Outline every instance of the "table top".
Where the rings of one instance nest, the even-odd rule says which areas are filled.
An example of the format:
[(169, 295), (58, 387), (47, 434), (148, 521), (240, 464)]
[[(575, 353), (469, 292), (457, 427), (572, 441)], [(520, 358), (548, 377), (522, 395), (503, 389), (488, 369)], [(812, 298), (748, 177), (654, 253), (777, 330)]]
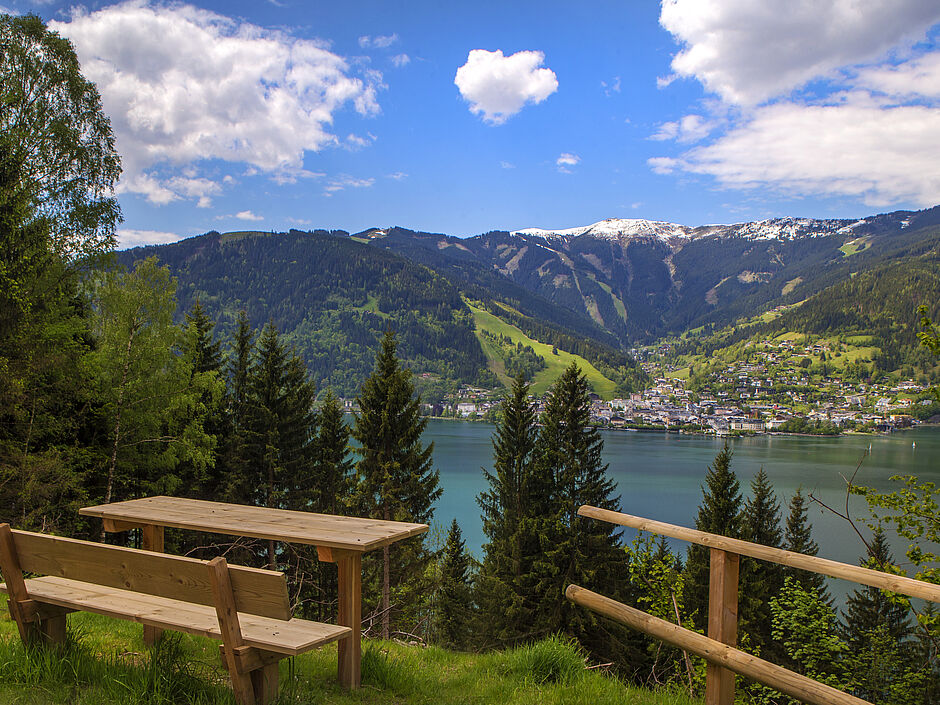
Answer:
[(428, 531), (428, 525), (321, 514), (182, 498), (157, 496), (82, 508), (79, 514), (130, 523), (148, 524), (264, 539), (270, 539), (364, 552)]

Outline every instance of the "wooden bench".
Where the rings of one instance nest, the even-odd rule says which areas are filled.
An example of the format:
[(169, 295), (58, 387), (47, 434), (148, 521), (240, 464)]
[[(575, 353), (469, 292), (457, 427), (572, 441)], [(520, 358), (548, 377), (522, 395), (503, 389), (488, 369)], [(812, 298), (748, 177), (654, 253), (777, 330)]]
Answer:
[[(0, 568), (5, 582), (0, 589), (9, 595), (8, 607), (24, 642), (63, 642), (66, 636), (66, 615), (73, 611), (88, 611), (156, 627), (221, 639), (220, 649), (238, 705), (265, 705), (277, 696), (279, 661), (351, 635), (351, 628), (291, 618), (286, 582), (283, 573), (227, 564), (221, 557), (206, 561), (10, 529), (9, 524), (0, 524)], [(24, 579), (23, 572), (43, 577)]]

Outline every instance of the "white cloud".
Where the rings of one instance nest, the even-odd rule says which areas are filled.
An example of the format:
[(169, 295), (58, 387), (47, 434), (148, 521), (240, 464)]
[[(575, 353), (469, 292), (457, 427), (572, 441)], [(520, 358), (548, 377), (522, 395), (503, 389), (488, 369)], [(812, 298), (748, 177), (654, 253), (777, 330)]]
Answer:
[(617, 75), (611, 83), (605, 81), (601, 81), (601, 85), (604, 90), (605, 96), (610, 97), (615, 93), (621, 93), (621, 77)]
[(935, 52), (898, 64), (862, 68), (853, 82), (853, 85), (892, 97), (906, 99), (919, 98), (940, 99), (940, 52)]
[(514, 169), (515, 165), (507, 161), (501, 161), (499, 166), (503, 169)]
[(505, 57), (501, 50), (491, 51), (477, 49), (469, 52), (466, 63), (457, 70), (454, 82), (463, 98), (468, 102), (472, 113), (481, 114), (484, 121), (494, 125), (502, 124), (510, 117), (520, 112), (527, 103), (539, 104), (559, 88), (556, 74), (548, 68), (539, 68), (544, 62), (544, 54), (539, 51), (521, 51)]
[(879, 58), (897, 45), (908, 45), (921, 38), (929, 27), (940, 20), (940, 4), (933, 0), (803, 0), (787, 2), (785, 8), (778, 3), (765, 0), (663, 0), (660, 24), (673, 35), (683, 48), (673, 57), (672, 70), (678, 76), (696, 78), (709, 90), (731, 103), (751, 105), (785, 94), (815, 78), (828, 76), (841, 67), (860, 64)]
[(359, 46), (364, 49), (373, 47), (382, 49), (387, 48), (396, 43), (400, 39), (396, 32), (390, 35), (381, 35), (373, 37), (368, 35), (360, 36), (358, 40)]
[(556, 166), (558, 171), (562, 173), (568, 174), (572, 173), (568, 167), (576, 166), (581, 160), (578, 155), (571, 153), (562, 153), (556, 160)]
[(675, 140), (681, 143), (697, 142), (706, 137), (715, 127), (714, 121), (708, 120), (697, 114), (689, 114), (676, 121), (662, 123), (654, 134), (649, 138), (656, 141)]
[(408, 174), (398, 171), (387, 175), (387, 177), (396, 181), (400, 181), (407, 178)]
[(263, 221), (264, 217), (253, 213), (251, 210), (246, 210), (236, 213), (234, 217), (240, 220), (247, 221), (256, 222)]
[(403, 53), (391, 57), (391, 61), (395, 67), (400, 68), (404, 67), (410, 63), (411, 59), (408, 54)]
[(349, 64), (317, 40), (300, 39), (187, 5), (152, 5), (142, 0), (133, 0), (91, 13), (76, 11), (69, 22), (51, 22), (49, 26), (74, 42), (85, 75), (97, 84), (105, 110), (111, 117), (124, 168), (120, 191), (139, 193), (158, 205), (188, 197), (204, 203), (215, 192), (200, 192), (190, 183), (166, 178), (166, 170), (211, 159), (246, 163), (257, 172), (294, 178), (302, 170), (304, 153), (338, 143), (330, 129), (336, 113), (348, 105), (366, 117), (380, 112), (375, 93), (383, 87), (381, 73), (369, 69), (354, 77)]
[(880, 207), (905, 201), (923, 207), (940, 204), (940, 142), (935, 138), (940, 132), (940, 110), (922, 105), (885, 107), (862, 96), (852, 96), (851, 100), (831, 105), (809, 105), (787, 102), (759, 108), (750, 119), (711, 144), (692, 149), (678, 159), (656, 158), (647, 161), (656, 173), (669, 173), (676, 169), (713, 176), (724, 187), (747, 189), (767, 186), (792, 194), (823, 194), (855, 197), (870, 206)]
[(347, 175), (341, 175), (330, 180), (324, 189), (324, 196), (331, 196), (335, 193), (343, 190), (347, 188), (367, 188), (372, 186), (375, 182), (375, 178), (358, 178)]
[(179, 235), (174, 233), (148, 230), (128, 229), (118, 229), (116, 234), (118, 242), (118, 249), (127, 249), (140, 246), (149, 245), (167, 244), (177, 242), (183, 238)]

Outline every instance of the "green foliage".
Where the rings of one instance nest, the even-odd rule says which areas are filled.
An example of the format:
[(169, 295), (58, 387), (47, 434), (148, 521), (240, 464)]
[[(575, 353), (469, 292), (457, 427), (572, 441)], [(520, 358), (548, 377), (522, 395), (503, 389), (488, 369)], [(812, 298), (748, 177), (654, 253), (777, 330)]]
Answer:
[(844, 640), (840, 637), (836, 616), (831, 606), (815, 591), (808, 591), (788, 575), (781, 590), (771, 601), (771, 610), (773, 621), (772, 635), (779, 642), (790, 661), (796, 665), (797, 672), (837, 688), (844, 689), (845, 683), (842, 668), (842, 660), (848, 648)]
[(371, 371), (376, 346), (387, 329), (395, 330), (400, 342), (398, 353), (411, 369), (473, 384), (484, 372), (486, 361), (473, 330), (472, 319), (457, 290), (443, 278), (400, 257), (341, 236), (294, 231), (277, 235), (258, 233), (236, 238), (212, 233), (171, 245), (119, 253), (119, 261), (130, 262), (154, 251), (180, 280), (180, 302), (186, 308), (199, 300), (209, 316), (217, 320), (222, 334), (235, 333), (238, 312), (244, 309), (252, 326), (272, 322), (305, 361), (318, 388), (332, 388), (340, 395), (353, 396)]
[[(779, 592), (783, 582), (783, 571), (781, 565), (742, 556), (740, 566), (739, 628), (748, 634), (750, 649), (771, 661), (773, 649), (771, 627), (770, 600)], [(741, 538), (747, 541), (777, 548), (781, 547), (780, 507), (766, 473), (761, 467), (751, 483), (751, 497), (746, 501), (741, 518)]]
[[(356, 506), (362, 514), (379, 519), (427, 523), (433, 517), (433, 503), (440, 495), (439, 474), (432, 464), (433, 443), (424, 446), (420, 439), (428, 421), (419, 415), (419, 400), (415, 397), (409, 371), (402, 368), (396, 355), (395, 335), (387, 331), (377, 356), (373, 373), (363, 385), (358, 401), (360, 410), (356, 417), (352, 435), (359, 445), (360, 458), (357, 464)], [(381, 563), (369, 556), (363, 565), (369, 579), (381, 590), (382, 636), (389, 636), (392, 622), (392, 592), (395, 592), (396, 623), (401, 619), (409, 629), (418, 621), (414, 610), (419, 609), (428, 593), (426, 574), (431, 559), (420, 537), (395, 545), (394, 558), (388, 546), (383, 549)]]
[(504, 668), (506, 672), (513, 673), (526, 681), (541, 685), (556, 683), (570, 683), (584, 672), (585, 657), (577, 642), (570, 638), (555, 635), (539, 641), (518, 647), (508, 653)]
[(48, 226), (50, 250), (55, 256), (69, 262), (110, 251), (115, 245), (115, 226), (121, 219), (119, 207), (113, 193), (120, 171), (120, 162), (115, 147), (110, 123), (103, 111), (97, 89), (81, 75), (79, 63), (71, 43), (46, 27), (36, 15), (15, 16), (0, 13), (0, 152), (22, 171), (23, 187), (36, 214)]
[[(695, 522), (695, 529), (734, 538), (741, 538), (741, 498), (739, 481), (731, 469), (732, 451), (727, 442), (706, 471), (703, 498)], [(689, 614), (695, 624), (705, 625), (709, 579), (708, 550), (703, 546), (693, 544), (688, 551), (685, 569), (685, 603)]]
[(779, 427), (779, 431), (787, 433), (797, 433), (811, 435), (840, 435), (840, 428), (831, 421), (818, 419), (810, 420), (804, 417), (794, 417), (786, 421)]
[(194, 373), (186, 357), (177, 353), (182, 340), (182, 332), (172, 321), (176, 309), (175, 284), (168, 272), (152, 258), (140, 262), (133, 272), (108, 271), (97, 293), (98, 308), (93, 322), (97, 345), (84, 361), (97, 386), (97, 394), (107, 426), (110, 449), (102, 491), (104, 502), (151, 494), (173, 494), (194, 478), (182, 478), (174, 473), (181, 460), (187, 460), (198, 474), (213, 464), (214, 438), (206, 434), (203, 427), (206, 408), (199, 408), (203, 395), (211, 396), (221, 393), (215, 373)]
[(502, 412), (493, 434), (494, 471), (482, 470), (489, 487), (476, 498), (482, 509), (483, 532), (487, 539), (483, 547), (484, 556), (477, 584), (477, 599), (480, 605), (479, 632), (484, 645), (504, 645), (530, 637), (531, 615), (534, 608), (528, 590), (533, 562), (538, 552), (538, 537), (531, 509), (533, 498), (531, 489), (532, 459), (537, 434), (534, 409), (528, 398), (528, 386), (521, 377), (517, 377), (502, 403)]
[[(812, 526), (808, 523), (806, 499), (800, 486), (791, 498), (784, 533), (784, 540), (783, 547), (787, 550), (813, 556), (818, 555), (818, 545), (812, 537)], [(829, 597), (826, 585), (825, 576), (808, 571), (784, 567), (783, 572), (785, 577), (789, 577), (798, 583), (806, 591), (815, 591), (824, 601), (829, 602)]]
[(471, 558), (466, 549), (458, 523), (454, 518), (448, 533), (440, 564), (440, 584), (438, 590), (437, 619), (437, 638), (444, 647), (455, 649), (465, 648), (470, 641), (470, 630), (474, 615), (471, 588)]
[(585, 504), (616, 511), (620, 509), (614, 484), (607, 475), (607, 465), (602, 462), (603, 442), (597, 429), (590, 425), (590, 391), (586, 380), (577, 365), (571, 364), (553, 387), (540, 420), (540, 429), (533, 453), (529, 515), (535, 523), (541, 550), (533, 563), (531, 595), (534, 600), (533, 630), (544, 635), (560, 632), (575, 638), (596, 658), (624, 666), (631, 649), (631, 636), (624, 629), (602, 622), (596, 615), (562, 598), (565, 588), (571, 584), (583, 585), (616, 599), (624, 595), (627, 575), (616, 526), (577, 515), (578, 507)]

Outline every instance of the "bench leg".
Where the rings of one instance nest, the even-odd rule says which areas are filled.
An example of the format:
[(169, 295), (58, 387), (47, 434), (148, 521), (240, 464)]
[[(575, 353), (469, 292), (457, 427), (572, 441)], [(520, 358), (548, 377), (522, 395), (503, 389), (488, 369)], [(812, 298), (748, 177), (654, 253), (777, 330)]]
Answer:
[(39, 620), (37, 624), (37, 630), (43, 641), (50, 644), (64, 644), (66, 640), (67, 628), (67, 622), (66, 615), (62, 614), (54, 617), (50, 617)]
[(255, 699), (257, 705), (268, 705), (276, 699), (278, 693), (279, 677), (279, 671), (278, 662), (275, 662), (251, 671), (250, 675), (254, 691)]
[(338, 679), (341, 685), (354, 690), (360, 686), (361, 652), (361, 552), (346, 552), (337, 556), (338, 578), (338, 624), (352, 628), (352, 634), (338, 641)]
[[(156, 552), (164, 552), (164, 526), (148, 525), (142, 527), (141, 545), (143, 549)], [(150, 625), (143, 625), (143, 641), (145, 645), (152, 646), (162, 637), (164, 630)]]

